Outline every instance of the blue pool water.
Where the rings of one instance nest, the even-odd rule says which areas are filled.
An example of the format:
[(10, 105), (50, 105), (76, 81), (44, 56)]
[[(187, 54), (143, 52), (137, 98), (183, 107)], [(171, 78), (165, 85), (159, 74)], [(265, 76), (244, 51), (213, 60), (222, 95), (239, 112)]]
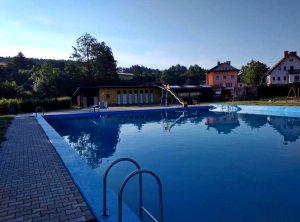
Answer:
[[(105, 115), (97, 117), (84, 118), (52, 119), (47, 120), (52, 126), (88, 164), (93, 169), (101, 176), (111, 162), (122, 157), (129, 157), (138, 161), (143, 168), (151, 169), (159, 175), (163, 184), (165, 221), (170, 222), (195, 221), (300, 221), (300, 118), (228, 113), (220, 113), (195, 111), (189, 112), (171, 111), (167, 112), (157, 112)], [(144, 198), (146, 207), (158, 215), (157, 191), (153, 180), (145, 176)], [(113, 168), (109, 181), (109, 186), (117, 192), (121, 182), (127, 174), (134, 169), (130, 164), (121, 164)], [(125, 201), (133, 210), (137, 212), (137, 196), (136, 181), (133, 181), (125, 191)]]

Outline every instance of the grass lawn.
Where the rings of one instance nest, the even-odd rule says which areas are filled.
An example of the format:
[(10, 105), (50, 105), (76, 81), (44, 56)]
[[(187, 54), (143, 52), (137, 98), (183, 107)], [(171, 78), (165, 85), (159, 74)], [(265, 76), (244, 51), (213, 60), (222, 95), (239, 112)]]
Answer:
[(295, 100), (290, 100), (286, 101), (285, 97), (282, 97), (278, 98), (260, 98), (259, 100), (241, 101), (233, 101), (225, 102), (225, 101), (206, 103), (209, 104), (217, 104), (217, 103), (221, 104), (225, 104), (244, 105), (251, 105), (270, 106), (299, 106), (300, 108), (300, 102), (298, 102)]
[(15, 117), (12, 115), (3, 115), (1, 116), (0, 114), (0, 143), (6, 139), (5, 136), (6, 129), (7, 129), (11, 122), (11, 120)]

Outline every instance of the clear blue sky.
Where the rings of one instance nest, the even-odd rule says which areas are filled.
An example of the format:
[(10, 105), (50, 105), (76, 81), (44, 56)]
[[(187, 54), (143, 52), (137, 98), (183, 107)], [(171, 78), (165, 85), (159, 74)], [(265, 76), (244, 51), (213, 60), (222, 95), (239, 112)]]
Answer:
[(14, 56), (21, 50), (27, 57), (67, 59), (71, 53), (78, 37), (87, 32), (96, 38), (111, 47), (115, 58), (118, 62), (118, 66), (128, 67), (137, 64), (154, 68), (165, 69), (173, 65), (179, 64), (187, 66), (197, 64), (205, 68), (210, 68), (216, 65), (217, 61), (231, 61), (233, 66), (240, 68), (252, 59), (261, 61), (271, 66), (283, 57), (283, 50), (296, 51), (300, 54), (300, 0), (294, 0), (190, 0), (78, 0), (0, 0), (0, 56)]

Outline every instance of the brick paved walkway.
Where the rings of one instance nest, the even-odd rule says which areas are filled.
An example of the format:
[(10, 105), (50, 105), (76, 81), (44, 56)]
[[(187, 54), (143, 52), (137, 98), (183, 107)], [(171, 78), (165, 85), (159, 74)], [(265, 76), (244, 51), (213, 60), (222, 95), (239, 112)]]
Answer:
[(94, 218), (78, 190), (66, 170), (62, 162), (41, 128), (33, 117), (17, 116), (13, 121), (7, 132), (6, 136), (8, 140), (3, 143), (0, 149), (0, 221), (93, 221)]

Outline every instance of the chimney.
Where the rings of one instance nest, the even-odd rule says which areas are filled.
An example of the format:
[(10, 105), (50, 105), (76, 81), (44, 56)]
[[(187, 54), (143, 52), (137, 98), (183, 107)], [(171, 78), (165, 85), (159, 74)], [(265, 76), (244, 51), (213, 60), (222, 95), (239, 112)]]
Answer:
[(297, 51), (294, 51), (290, 52), (290, 55), (294, 55), (297, 56)]
[(289, 51), (284, 51), (284, 58), (285, 58), (289, 55)]
[(232, 63), (230, 61), (226, 61), (226, 64), (230, 65)]
[(220, 65), (221, 64), (219, 60), (217, 64), (218, 65)]

